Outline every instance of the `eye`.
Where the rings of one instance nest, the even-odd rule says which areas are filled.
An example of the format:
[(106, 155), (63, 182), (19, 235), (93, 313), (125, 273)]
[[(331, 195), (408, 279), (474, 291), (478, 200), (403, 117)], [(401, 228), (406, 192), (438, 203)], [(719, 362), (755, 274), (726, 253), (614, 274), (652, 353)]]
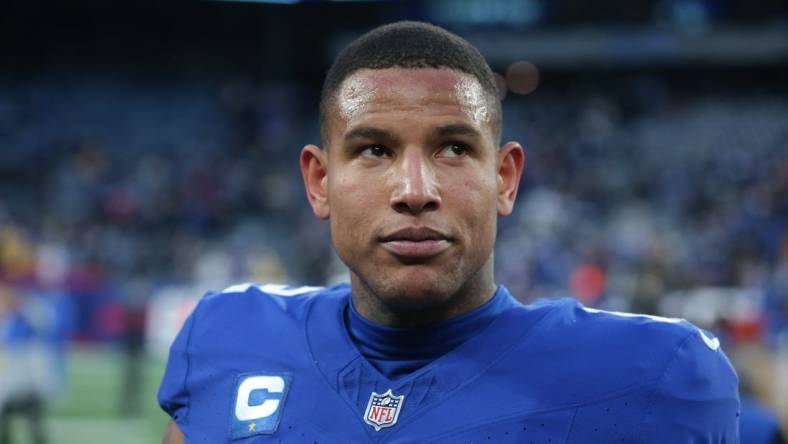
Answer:
[(377, 158), (384, 157), (389, 155), (389, 151), (384, 146), (380, 145), (370, 145), (363, 148), (360, 152), (361, 155), (365, 157), (373, 157)]
[(467, 145), (460, 143), (452, 142), (443, 145), (438, 153), (438, 157), (442, 157), (453, 158), (461, 157), (468, 154), (469, 149)]

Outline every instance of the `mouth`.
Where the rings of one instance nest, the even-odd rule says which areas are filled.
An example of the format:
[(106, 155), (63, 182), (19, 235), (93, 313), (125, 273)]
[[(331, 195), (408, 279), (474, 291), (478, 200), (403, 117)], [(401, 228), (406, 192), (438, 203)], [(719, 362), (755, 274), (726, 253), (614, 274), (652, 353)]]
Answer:
[(397, 256), (402, 258), (413, 259), (420, 259), (432, 257), (437, 255), (448, 249), (451, 244), (451, 239), (447, 236), (438, 231), (425, 227), (408, 227), (383, 236), (380, 240), (380, 242), (384, 249)]

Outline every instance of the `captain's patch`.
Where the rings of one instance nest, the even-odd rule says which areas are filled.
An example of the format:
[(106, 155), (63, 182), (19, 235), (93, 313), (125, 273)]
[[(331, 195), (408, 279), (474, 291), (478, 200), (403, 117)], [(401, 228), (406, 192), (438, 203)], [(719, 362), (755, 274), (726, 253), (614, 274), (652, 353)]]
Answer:
[(276, 432), (281, 416), (286, 395), (292, 380), (291, 375), (270, 373), (268, 374), (244, 374), (239, 376), (236, 388), (236, 394), (231, 415), (231, 426), (230, 430), (231, 440), (240, 439), (259, 434), (272, 434)]

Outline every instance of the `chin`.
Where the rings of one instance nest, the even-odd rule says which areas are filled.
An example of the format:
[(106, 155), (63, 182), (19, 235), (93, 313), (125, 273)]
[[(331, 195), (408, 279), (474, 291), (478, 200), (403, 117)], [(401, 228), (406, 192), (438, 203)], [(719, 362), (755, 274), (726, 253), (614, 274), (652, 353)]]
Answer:
[(446, 304), (459, 289), (457, 285), (457, 280), (445, 275), (438, 275), (432, 270), (409, 270), (405, 269), (394, 273), (375, 283), (367, 281), (371, 290), (376, 294), (379, 299), (387, 305), (400, 311), (414, 311), (434, 308)]

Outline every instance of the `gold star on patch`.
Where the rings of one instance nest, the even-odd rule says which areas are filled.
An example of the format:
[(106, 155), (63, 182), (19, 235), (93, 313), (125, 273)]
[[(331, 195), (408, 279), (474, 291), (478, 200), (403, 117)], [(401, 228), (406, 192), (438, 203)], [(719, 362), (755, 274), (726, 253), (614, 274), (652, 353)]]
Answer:
[(248, 424), (248, 427), (249, 431), (255, 431), (256, 427), (256, 423), (252, 422), (253, 423)]

